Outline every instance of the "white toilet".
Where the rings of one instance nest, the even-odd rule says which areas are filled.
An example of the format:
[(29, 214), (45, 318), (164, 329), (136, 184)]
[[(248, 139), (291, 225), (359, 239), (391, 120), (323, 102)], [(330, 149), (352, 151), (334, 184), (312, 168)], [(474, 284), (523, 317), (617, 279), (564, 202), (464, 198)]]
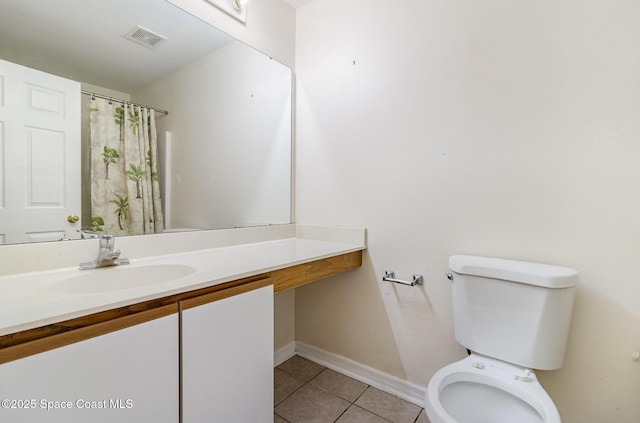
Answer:
[(533, 369), (552, 370), (562, 367), (571, 319), (578, 273), (574, 270), (564, 267), (492, 258), (456, 255), (449, 258), (449, 266), (451, 270), (455, 339), (471, 352), (468, 357), (441, 369), (431, 378), (427, 388), (425, 408), (431, 423), (561, 423), (557, 407), (537, 380)]

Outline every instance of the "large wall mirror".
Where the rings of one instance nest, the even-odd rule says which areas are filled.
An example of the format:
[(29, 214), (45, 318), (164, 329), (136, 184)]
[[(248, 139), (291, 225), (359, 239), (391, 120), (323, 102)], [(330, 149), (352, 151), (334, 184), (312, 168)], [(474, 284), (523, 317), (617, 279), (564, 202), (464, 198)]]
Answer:
[[(97, 126), (94, 112), (105, 103), (114, 104), (115, 113), (122, 113), (122, 131), (144, 132), (128, 124), (128, 116), (140, 114), (139, 122), (151, 123), (146, 107), (152, 107), (158, 146), (154, 151), (153, 184), (160, 197), (163, 225), (157, 225), (153, 233), (189, 230), (218, 229), (291, 223), (291, 73), (290, 69), (167, 2), (156, 0), (0, 0), (0, 209), (0, 244), (51, 241), (94, 236), (104, 230), (91, 204), (97, 190), (92, 170), (102, 165), (114, 169), (122, 155), (103, 147), (98, 151), (92, 144)], [(119, 201), (110, 201), (104, 217), (116, 217), (122, 230), (116, 229), (116, 235), (127, 235), (121, 221), (129, 216), (124, 206), (133, 208), (133, 199), (122, 194)], [(130, 188), (136, 184), (128, 167)]]

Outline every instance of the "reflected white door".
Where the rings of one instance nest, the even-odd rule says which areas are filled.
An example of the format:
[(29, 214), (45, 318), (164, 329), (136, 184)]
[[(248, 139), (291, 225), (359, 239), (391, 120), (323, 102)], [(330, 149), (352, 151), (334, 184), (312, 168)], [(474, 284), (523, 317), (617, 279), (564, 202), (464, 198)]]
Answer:
[(57, 240), (63, 237), (78, 238), (77, 229), (81, 228), (81, 222), (71, 223), (66, 219), (71, 215), (81, 216), (80, 173), (80, 83), (4, 61), (0, 61), (0, 243), (15, 243)]

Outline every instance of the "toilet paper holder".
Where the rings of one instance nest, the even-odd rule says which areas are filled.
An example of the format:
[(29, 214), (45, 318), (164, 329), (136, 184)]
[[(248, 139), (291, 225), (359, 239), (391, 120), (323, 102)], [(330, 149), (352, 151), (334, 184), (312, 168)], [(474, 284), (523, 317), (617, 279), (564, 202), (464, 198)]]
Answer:
[(422, 285), (424, 279), (422, 275), (416, 274), (412, 275), (412, 281), (408, 281), (395, 278), (395, 272), (386, 270), (384, 275), (382, 279), (383, 281), (388, 282), (396, 283), (409, 286)]

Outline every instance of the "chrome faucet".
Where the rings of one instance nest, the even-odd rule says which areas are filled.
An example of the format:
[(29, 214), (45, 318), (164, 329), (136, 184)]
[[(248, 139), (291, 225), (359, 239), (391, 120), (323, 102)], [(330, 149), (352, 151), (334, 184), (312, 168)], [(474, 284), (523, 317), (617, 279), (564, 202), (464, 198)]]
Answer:
[(80, 263), (79, 268), (82, 270), (87, 270), (102, 267), (129, 264), (129, 259), (119, 257), (121, 253), (119, 249), (115, 249), (115, 237), (112, 235), (101, 235), (99, 242), (99, 251), (97, 259), (89, 262)]

